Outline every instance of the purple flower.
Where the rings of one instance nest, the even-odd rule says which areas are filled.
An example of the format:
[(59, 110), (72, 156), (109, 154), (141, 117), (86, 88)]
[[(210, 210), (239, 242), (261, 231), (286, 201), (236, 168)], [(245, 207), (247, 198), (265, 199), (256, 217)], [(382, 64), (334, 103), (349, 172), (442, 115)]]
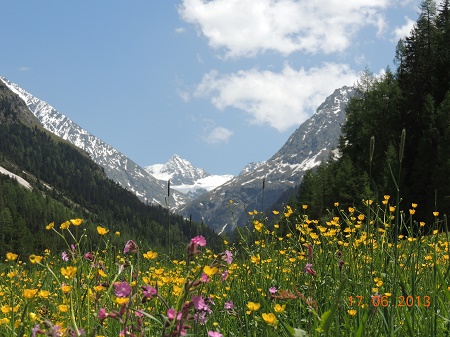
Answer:
[(98, 312), (98, 317), (100, 320), (104, 320), (108, 315), (105, 308), (100, 308)]
[(115, 292), (116, 296), (121, 297), (128, 297), (130, 294), (132, 289), (130, 285), (125, 281), (124, 282), (116, 283), (115, 286), (116, 290)]
[(275, 287), (270, 287), (269, 289), (269, 293), (273, 295), (273, 294), (277, 293), (277, 288)]
[(133, 242), (135, 241), (130, 240), (129, 239), (125, 245), (123, 252), (125, 254), (129, 253), (129, 252), (133, 253), (137, 253), (139, 249), (136, 243)]
[(40, 324), (36, 324), (32, 329), (32, 337), (36, 337), (38, 333), (39, 334), (45, 334), (45, 331), (41, 329), (40, 328)]
[(205, 311), (200, 311), (202, 312), (196, 312), (194, 315), (194, 321), (202, 325), (206, 324), (207, 320), (207, 316)]
[(174, 308), (169, 308), (167, 312), (167, 315), (170, 320), (172, 320), (176, 318), (177, 321), (180, 321), (182, 317), (182, 313), (180, 311), (178, 314)]
[(201, 247), (206, 245), (206, 240), (202, 235), (198, 235), (200, 236), (197, 236), (191, 239), (191, 241), (194, 245), (198, 245), (201, 246)]
[(92, 253), (90, 252), (86, 252), (88, 253), (85, 253), (83, 257), (85, 258), (83, 259), (85, 259), (92, 262), (94, 259), (94, 257)]
[(229, 310), (233, 310), (234, 306), (234, 304), (232, 300), (229, 301), (224, 303), (224, 309)]
[(201, 282), (205, 283), (210, 282), (210, 279), (209, 279), (207, 274), (203, 273), (202, 272), (201, 281)]
[(201, 296), (193, 296), (192, 299), (193, 304), (195, 309), (200, 311), (201, 310), (208, 310), (209, 308), (207, 304), (205, 302), (204, 298)]
[(305, 267), (305, 273), (307, 273), (315, 277), (316, 276), (316, 272), (312, 269), (312, 264), (308, 263), (307, 263)]
[(228, 277), (228, 270), (225, 270), (222, 274), (221, 281), (224, 282)]
[(221, 333), (213, 331), (208, 331), (208, 336), (213, 337), (223, 337), (223, 335)]
[(64, 250), (61, 254), (61, 256), (62, 260), (67, 262), (68, 260), (69, 262), (70, 257), (68, 253), (65, 251)]
[(157, 290), (153, 287), (149, 286), (151, 285), (147, 285), (142, 287), (143, 293), (143, 295), (145, 299), (149, 299), (157, 295)]
[(227, 250), (224, 252), (225, 256), (224, 260), (229, 264), (231, 264), (233, 260), (233, 254), (228, 250)]

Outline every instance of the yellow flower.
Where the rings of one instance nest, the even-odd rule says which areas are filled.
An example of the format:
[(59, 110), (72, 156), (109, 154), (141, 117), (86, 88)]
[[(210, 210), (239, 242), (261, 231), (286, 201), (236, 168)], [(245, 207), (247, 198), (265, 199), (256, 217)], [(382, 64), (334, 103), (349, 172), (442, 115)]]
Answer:
[(6, 253), (6, 259), (9, 261), (13, 261), (17, 259), (18, 255), (11, 252), (7, 252), (9, 253)]
[(37, 320), (37, 314), (36, 314), (32, 312), (30, 312), (29, 315), (30, 320), (33, 321)]
[(95, 286), (94, 287), (94, 291), (96, 292), (100, 292), (104, 290), (105, 288), (105, 287), (101, 285), (97, 285)]
[(72, 286), (67, 285), (63, 285), (62, 287), (61, 285), (61, 290), (65, 293), (67, 293), (71, 291), (72, 287)]
[(263, 313), (262, 316), (265, 322), (271, 325), (277, 325), (277, 320), (276, 316), (272, 313)]
[(38, 289), (24, 289), (23, 292), (23, 297), (29, 299), (33, 298), (36, 294), (38, 291)]
[(260, 255), (260, 254), (255, 255), (257, 256), (251, 256), (251, 262), (257, 264), (259, 264), (261, 260)]
[(339, 202), (335, 202), (334, 205), (335, 207), (339, 207)]
[(33, 254), (29, 256), (29, 259), (32, 264), (41, 263), (41, 262), (43, 258), (42, 256), (37, 256)]
[(409, 209), (409, 211), (410, 215), (414, 215), (415, 213), (415, 209)]
[(68, 229), (70, 225), (70, 222), (68, 221), (66, 221), (60, 225), (60, 229)]
[(308, 207), (308, 205), (304, 204), (302, 205), (302, 209), (306, 210)]
[(77, 267), (72, 266), (68, 266), (66, 267), (62, 267), (61, 269), (61, 273), (64, 277), (69, 279), (74, 277), (77, 271)]
[(248, 302), (247, 304), (247, 308), (251, 311), (255, 311), (259, 310), (260, 306), (260, 303)]
[(274, 307), (274, 311), (277, 313), (282, 313), (285, 309), (286, 305), (284, 305), (276, 304)]
[(425, 226), (425, 222), (421, 222), (419, 223), (420, 227), (424, 227)]
[(51, 230), (54, 226), (54, 222), (49, 223), (46, 227), (46, 230)]
[(39, 297), (42, 298), (47, 299), (49, 297), (50, 293), (49, 291), (45, 290), (40, 290), (38, 294)]
[(123, 305), (127, 303), (128, 303), (129, 299), (128, 297), (116, 297), (116, 303), (120, 304), (118, 305)]
[(216, 267), (205, 266), (203, 269), (203, 272), (209, 277), (213, 276), (214, 275), (218, 272), (218, 268)]
[(97, 274), (98, 272), (98, 275), (102, 277), (106, 277), (107, 275), (102, 269), (98, 269)]
[(348, 209), (349, 213), (352, 213), (356, 210), (352, 207), (349, 207)]
[(79, 226), (83, 221), (83, 219), (77, 218), (75, 219), (71, 219), (70, 222), (75, 226)]
[(348, 310), (347, 311), (350, 316), (355, 316), (357, 314), (357, 310), (353, 309), (350, 309)]
[(416, 203), (412, 203), (412, 208), (417, 208), (418, 204)]
[(68, 311), (69, 308), (68, 305), (60, 304), (62, 305), (58, 305), (58, 310), (63, 313), (69, 312)]
[(279, 211), (275, 210), (274, 210), (271, 212), (275, 215), (278, 215), (279, 213)]
[(253, 222), (255, 230), (259, 232), (261, 232), (263, 227), (265, 226), (260, 222), (258, 220), (254, 220)]
[(0, 325), (4, 324), (7, 325), (5, 324), (9, 324), (10, 320), (9, 319), (5, 317), (6, 318), (1, 318), (0, 321)]
[(120, 236), (120, 232), (118, 231), (116, 231), (115, 234), (116, 236)]
[(433, 211), (433, 214), (436, 218), (439, 214), (439, 212), (435, 211), (434, 213)]
[(3, 305), (0, 309), (3, 314), (6, 314), (12, 311), (12, 307), (8, 305)]
[(158, 253), (156, 252), (148, 251), (148, 252), (143, 254), (143, 257), (150, 260), (151, 259), (155, 259), (158, 255)]
[(97, 226), (97, 230), (98, 234), (103, 235), (107, 234), (109, 231), (109, 230), (101, 226)]

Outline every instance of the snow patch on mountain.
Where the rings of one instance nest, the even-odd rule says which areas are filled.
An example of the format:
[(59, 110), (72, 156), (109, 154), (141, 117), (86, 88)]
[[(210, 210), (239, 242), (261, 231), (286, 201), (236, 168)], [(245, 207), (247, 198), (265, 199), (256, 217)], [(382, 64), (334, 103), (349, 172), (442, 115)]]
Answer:
[(234, 175), (213, 175), (200, 168), (196, 168), (187, 160), (175, 154), (164, 164), (156, 164), (145, 167), (146, 171), (158, 180), (166, 182), (170, 180), (170, 187), (191, 197), (195, 197), (212, 190), (232, 179)]

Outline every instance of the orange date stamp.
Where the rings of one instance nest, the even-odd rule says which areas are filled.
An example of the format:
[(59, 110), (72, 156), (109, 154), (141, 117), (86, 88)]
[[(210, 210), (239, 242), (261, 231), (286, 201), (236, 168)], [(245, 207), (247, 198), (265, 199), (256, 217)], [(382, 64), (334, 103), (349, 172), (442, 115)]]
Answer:
[(423, 307), (429, 307), (431, 304), (431, 296), (397, 296), (396, 299), (391, 296), (381, 295), (373, 295), (366, 301), (365, 297), (357, 295), (358, 296), (348, 296), (350, 307), (356, 306), (359, 307), (361, 306), (370, 305), (374, 307), (395, 307), (410, 307), (414, 306)]

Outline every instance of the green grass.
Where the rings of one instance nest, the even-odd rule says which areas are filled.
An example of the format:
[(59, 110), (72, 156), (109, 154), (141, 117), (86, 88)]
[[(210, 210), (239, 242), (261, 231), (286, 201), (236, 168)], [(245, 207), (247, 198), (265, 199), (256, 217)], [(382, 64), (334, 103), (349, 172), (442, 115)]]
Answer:
[(337, 203), (327, 219), (309, 219), (306, 204), (301, 210), (283, 209), (276, 213), (277, 221), (266, 224), (264, 215), (255, 211), (249, 214), (249, 226), (241, 229), (239, 242), (225, 243), (228, 253), (210, 251), (199, 236), (177, 250), (182, 259), (174, 260), (162, 252), (153, 252), (150, 247), (139, 247), (130, 240), (127, 253), (117, 245), (119, 233), (112, 233), (99, 229), (103, 244), (91, 250), (90, 239), (83, 229), (95, 225), (72, 220), (59, 226), (47, 226), (49, 235), (66, 242), (68, 262), (63, 260), (60, 252), (37, 252), (32, 258), (7, 254), (0, 278), (0, 336), (78, 336), (118, 336), (126, 331), (129, 336), (176, 336), (184, 334), (194, 336), (444, 336), (450, 335), (449, 233), (439, 233), (434, 228), (447, 228), (446, 219), (436, 214), (434, 223), (424, 224), (414, 218), (414, 207), (406, 214), (398, 211), (387, 198), (381, 203), (362, 202), (359, 208), (341, 209)]

